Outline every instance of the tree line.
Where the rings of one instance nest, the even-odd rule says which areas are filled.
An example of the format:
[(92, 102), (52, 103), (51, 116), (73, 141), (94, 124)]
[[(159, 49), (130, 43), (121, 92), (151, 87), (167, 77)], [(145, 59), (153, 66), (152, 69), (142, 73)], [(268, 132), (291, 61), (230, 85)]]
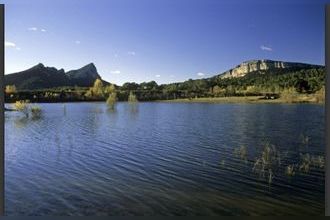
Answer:
[(209, 97), (248, 96), (253, 96), (271, 94), (276, 94), (280, 95), (289, 93), (308, 94), (312, 94), (324, 90), (325, 82), (325, 68), (314, 68), (312, 69), (292, 70), (290, 71), (281, 69), (270, 72), (266, 70), (247, 74), (246, 76), (238, 78), (221, 78), (221, 76), (216, 76), (204, 79), (188, 80), (183, 82), (158, 85), (155, 81), (145, 82), (139, 84), (134, 82), (128, 82), (120, 86), (114, 84), (104, 85), (100, 79), (97, 79), (92, 87), (88, 88), (84, 87), (62, 87), (49, 89), (26, 91), (17, 91), (14, 85), (7, 85), (5, 89), (5, 102), (11, 102), (28, 99), (34, 102), (47, 102), (100, 101), (108, 100), (106, 102), (122, 101), (135, 100), (144, 101), (165, 100), (182, 98)]

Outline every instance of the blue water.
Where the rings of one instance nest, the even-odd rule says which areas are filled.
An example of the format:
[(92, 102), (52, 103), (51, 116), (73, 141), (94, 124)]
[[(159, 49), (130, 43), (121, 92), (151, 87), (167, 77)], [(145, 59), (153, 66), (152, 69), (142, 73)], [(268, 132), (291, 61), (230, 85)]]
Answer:
[[(39, 104), (43, 111), (41, 118), (26, 118), (20, 112), (5, 112), (5, 207), (7, 215), (283, 215), (303, 214), (320, 215), (324, 214), (324, 168), (312, 166), (308, 172), (302, 172), (297, 168), (294, 176), (285, 175), (286, 165), (299, 163), (300, 153), (308, 153), (313, 156), (324, 156), (325, 144), (324, 139), (324, 106), (304, 104), (216, 104), (194, 103), (139, 103), (135, 105), (119, 103), (114, 111), (108, 110), (104, 103), (59, 103), (55, 104)], [(281, 155), (281, 163), (274, 172), (274, 177), (271, 182), (252, 170), (254, 162), (267, 143), (274, 145)], [(233, 153), (235, 148), (246, 145), (247, 151), (247, 159), (243, 160)], [(308, 137), (308, 144), (302, 142), (302, 137)]]

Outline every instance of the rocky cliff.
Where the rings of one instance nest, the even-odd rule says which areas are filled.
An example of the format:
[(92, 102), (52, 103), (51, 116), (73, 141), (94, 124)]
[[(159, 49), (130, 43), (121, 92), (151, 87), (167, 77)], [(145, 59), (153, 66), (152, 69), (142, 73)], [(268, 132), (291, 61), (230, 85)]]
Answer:
[(249, 73), (259, 71), (267, 70), (288, 69), (294, 69), (311, 68), (322, 67), (318, 65), (305, 64), (303, 63), (287, 62), (279, 61), (267, 60), (263, 59), (265, 60), (253, 60), (244, 62), (240, 64), (234, 68), (227, 71), (219, 75), (220, 78), (241, 77), (242, 77)]

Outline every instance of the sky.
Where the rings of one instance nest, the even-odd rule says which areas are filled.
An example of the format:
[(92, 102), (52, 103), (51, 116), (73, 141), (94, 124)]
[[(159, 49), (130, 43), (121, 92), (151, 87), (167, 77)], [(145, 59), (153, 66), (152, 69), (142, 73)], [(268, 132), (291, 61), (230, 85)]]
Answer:
[(255, 59), (268, 59), (316, 64), (324, 65), (324, 0), (281, 1), (233, 0), (229, 1), (209, 0), (58, 0), (0, 0), (5, 6), (5, 74), (21, 71), (29, 68), (39, 63), (67, 71), (79, 68), (93, 62), (102, 78), (107, 81), (121, 85), (126, 82), (141, 82), (153, 80), (160, 84), (209, 77), (223, 72), (245, 61)]

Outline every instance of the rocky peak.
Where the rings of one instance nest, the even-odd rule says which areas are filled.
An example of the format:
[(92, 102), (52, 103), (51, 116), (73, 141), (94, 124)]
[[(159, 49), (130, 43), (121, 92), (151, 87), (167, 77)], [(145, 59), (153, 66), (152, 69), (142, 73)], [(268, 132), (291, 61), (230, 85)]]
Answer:
[(75, 70), (72, 70), (66, 73), (70, 78), (79, 78), (90, 77), (94, 79), (99, 78), (101, 78), (100, 77), (94, 64), (93, 63), (89, 63), (91, 64), (88, 64), (79, 69)]
[(31, 69), (42, 69), (46, 67), (41, 63), (38, 63), (38, 64), (30, 68)]
[(97, 72), (96, 67), (94, 64), (95, 63), (90, 63), (86, 65), (81, 68), (81, 69), (88, 70), (95, 72)]

